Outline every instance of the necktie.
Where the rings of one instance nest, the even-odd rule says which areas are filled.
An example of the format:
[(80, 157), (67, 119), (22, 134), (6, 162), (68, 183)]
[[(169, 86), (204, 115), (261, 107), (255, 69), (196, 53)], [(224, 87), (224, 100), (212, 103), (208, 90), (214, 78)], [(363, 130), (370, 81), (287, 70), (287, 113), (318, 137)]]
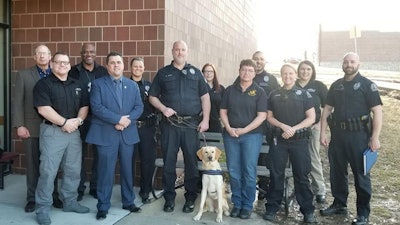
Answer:
[(115, 86), (115, 90), (118, 101), (118, 103), (121, 109), (122, 107), (122, 82), (119, 78), (118, 80), (114, 80)]

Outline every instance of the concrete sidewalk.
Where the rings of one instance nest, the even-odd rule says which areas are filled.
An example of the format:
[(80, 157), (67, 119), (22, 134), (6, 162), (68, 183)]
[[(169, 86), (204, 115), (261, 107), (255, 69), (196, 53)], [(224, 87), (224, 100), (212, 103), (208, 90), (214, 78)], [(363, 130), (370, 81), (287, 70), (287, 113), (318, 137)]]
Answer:
[[(204, 213), (201, 221), (193, 221), (192, 217), (197, 213), (199, 197), (196, 203), (196, 207), (194, 212), (190, 213), (183, 213), (182, 209), (184, 202), (183, 189), (178, 189), (174, 212), (166, 213), (163, 211), (164, 199), (153, 200), (150, 204), (142, 205), (140, 197), (136, 194), (137, 198), (135, 204), (142, 207), (142, 213), (129, 213), (129, 211), (122, 209), (120, 191), (120, 186), (115, 184), (111, 202), (112, 206), (106, 219), (101, 221), (96, 220), (95, 217), (97, 211), (96, 206), (97, 200), (86, 193), (83, 199), (80, 203), (90, 208), (90, 212), (86, 214), (80, 214), (64, 212), (60, 209), (52, 208), (51, 215), (52, 225), (85, 225), (89, 224), (104, 225), (160, 225), (184, 225), (219, 224), (215, 222), (216, 213)], [(26, 184), (24, 175), (18, 175), (12, 174), (5, 177), (5, 189), (0, 191), (0, 225), (33, 225), (37, 224), (35, 213), (25, 213), (24, 208), (26, 201)], [(244, 220), (236, 218), (232, 218), (224, 216), (222, 224), (236, 225), (250, 223), (253, 225), (265, 225), (266, 221), (259, 215), (254, 212), (249, 220)], [(135, 189), (136, 193), (139, 190)]]

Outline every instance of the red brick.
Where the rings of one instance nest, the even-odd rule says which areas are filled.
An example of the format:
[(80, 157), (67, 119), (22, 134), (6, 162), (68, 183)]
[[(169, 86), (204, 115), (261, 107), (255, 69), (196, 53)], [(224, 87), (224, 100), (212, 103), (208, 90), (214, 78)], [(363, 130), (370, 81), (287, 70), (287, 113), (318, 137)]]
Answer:
[(124, 50), (123, 54), (126, 55), (137, 55), (136, 52), (137, 52), (136, 49), (136, 42), (130, 41), (128, 42), (123, 42), (123, 52)]
[(45, 27), (56, 27), (57, 25), (57, 14), (45, 14)]
[(137, 24), (140, 25), (145, 25), (150, 24), (150, 11), (140, 11), (138, 12), (137, 13)]
[(130, 8), (133, 9), (142, 9), (144, 8), (144, 4), (142, 3), (146, 0), (130, 0)]
[[(148, 56), (150, 57), (145, 57), (144, 59), (146, 70), (147, 71), (156, 71), (158, 70), (157, 65), (157, 57), (155, 56)], [(151, 77), (149, 75), (148, 79), (150, 80)]]
[(122, 54), (122, 42), (110, 42), (110, 51), (116, 51)]
[(29, 42), (37, 42), (38, 40), (38, 30), (36, 29), (27, 29), (26, 32), (26, 41)]
[(21, 15), (21, 22), (20, 24), (22, 28), (31, 28), (32, 26), (32, 14), (25, 14)]
[(76, 43), (71, 43), (70, 46), (70, 56), (79, 56), (80, 59), (80, 53), (82, 45), (83, 44), (79, 43), (75, 42)]
[(69, 20), (70, 14), (66, 13), (60, 13), (58, 14), (57, 15), (57, 26), (60, 27), (68, 27), (69, 25)]
[(55, 3), (57, 2), (53, 1), (52, 0), (53, 4), (50, 4), (51, 10), (49, 11), (54, 12), (62, 12), (63, 10), (63, 4), (59, 2)]
[[(159, 69), (165, 66), (164, 59), (165, 61), (165, 57), (163, 56), (159, 56), (158, 59), (158, 69)], [(170, 63), (169, 61), (168, 64)]]
[(32, 47), (31, 44), (22, 44), (20, 45), (21, 51), (21, 56), (24, 56), (28, 58), (32, 57), (33, 53)]
[(12, 24), (12, 28), (19, 28), (21, 27), (20, 22), (20, 15), (12, 15), (11, 18)]
[(122, 23), (122, 12), (118, 11), (114, 12), (110, 12), (109, 17), (109, 24), (112, 25), (121, 25)]
[(50, 0), (38, 0), (39, 6), (39, 12), (51, 12), (50, 9)]
[(105, 0), (101, 1), (103, 2), (103, 9), (104, 11), (115, 10), (115, 6), (116, 4), (115, 0)]
[(60, 42), (61, 43), (57, 43), (56, 51), (67, 52), (65, 53), (69, 54), (69, 45), (68, 43)]
[(26, 7), (27, 9), (26, 1), (13, 1), (12, 14), (25, 13), (27, 12)]
[(20, 45), (18, 44), (12, 43), (11, 47), (12, 51), (13, 58), (14, 57), (22, 56), (20, 54)]
[(70, 16), (70, 26), (73, 26), (71, 27), (76, 26), (74, 27), (78, 26), (80, 27), (81, 25), (82, 27), (82, 13), (71, 13)]
[(109, 17), (108, 12), (97, 12), (96, 15), (96, 26), (105, 26), (109, 25), (108, 20), (109, 22)]
[(158, 7), (158, 0), (148, 0), (144, 1), (144, 9), (154, 9)]
[(143, 40), (144, 33), (143, 28), (142, 26), (137, 26), (135, 27), (131, 27), (130, 30), (130, 39), (133, 40)]
[(159, 0), (158, 3), (158, 8), (161, 9), (165, 9), (165, 0)]
[(165, 34), (164, 36), (165, 32), (164, 25), (160, 25), (156, 28), (158, 29), (158, 40), (164, 40)]
[(17, 70), (21, 70), (27, 68), (26, 63), (27, 59), (25, 58), (14, 58), (14, 64), (13, 62), (14, 68), (12, 69)]
[(116, 9), (119, 10), (128, 10), (129, 8), (129, 1), (125, 0), (117, 0), (116, 3)]
[(89, 11), (89, 0), (77, 0), (77, 4), (76, 11)]
[(15, 30), (12, 30), (13, 36), (13, 42), (25, 42), (25, 30), (23, 29), (17, 30), (13, 29)]
[(151, 13), (151, 24), (164, 24), (165, 18), (165, 11), (163, 10), (152, 10)]
[(123, 14), (123, 25), (136, 25), (136, 12), (134, 11), (124, 11)]
[(88, 28), (77, 28), (76, 31), (76, 40), (79, 41), (88, 41), (89, 37), (89, 32)]
[[(74, 12), (76, 9), (76, 5), (75, 0), (65, 0), (63, 1), (64, 3), (64, 12)], [(81, 0), (77, 1), (79, 2)]]
[(114, 41), (116, 38), (116, 28), (114, 27), (104, 27), (103, 30), (103, 41)]
[(89, 0), (89, 11), (96, 11), (101, 10), (102, 0)]
[(151, 41), (151, 55), (163, 55), (164, 53), (164, 41)]
[(148, 41), (142, 41), (137, 43), (137, 54), (140, 55), (150, 55), (150, 42)]
[(86, 26), (95, 26), (96, 24), (96, 14), (94, 13), (85, 12), (84, 14), (83, 12), (83, 25)]
[(144, 40), (156, 40), (157, 38), (157, 27), (155, 26), (145, 26), (144, 29)]
[(39, 37), (38, 40), (40, 42), (46, 42), (50, 41), (50, 30), (48, 29), (39, 29), (38, 32)]
[(63, 36), (62, 29), (60, 28), (54, 28), (50, 30), (50, 39), (53, 43), (54, 42), (62, 41)]
[(117, 39), (118, 40), (129, 40), (129, 27), (117, 27), (117, 33), (116, 31)]
[(101, 41), (102, 39), (102, 29), (100, 28), (90, 28), (89, 35), (90, 33), (89, 40), (92, 41)]
[(73, 28), (63, 28), (63, 41), (75, 41), (75, 29)]
[(44, 15), (42, 14), (34, 14), (33, 17), (32, 21), (33, 23), (33, 27), (44, 27), (45, 24), (44, 19)]
[[(31, 13), (35, 13), (39, 12), (39, 0), (29, 0), (31, 1), (26, 1), (27, 11)], [(15, 2), (14, 0), (13, 2)]]
[(96, 53), (97, 57), (96, 57), (98, 60), (99, 56), (106, 56), (109, 52), (109, 42), (99, 42), (101, 43), (97, 43), (96, 48)]

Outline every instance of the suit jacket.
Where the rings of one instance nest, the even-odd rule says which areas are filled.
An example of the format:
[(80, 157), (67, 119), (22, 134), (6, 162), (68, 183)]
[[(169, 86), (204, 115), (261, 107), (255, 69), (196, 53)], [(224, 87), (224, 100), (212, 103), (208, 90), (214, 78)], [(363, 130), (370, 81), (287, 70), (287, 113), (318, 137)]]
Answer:
[(35, 65), (32, 67), (18, 72), (16, 76), (15, 85), (13, 91), (13, 100), (11, 106), (12, 114), (12, 126), (15, 127), (23, 126), (27, 127), (30, 133), (31, 137), (39, 137), (39, 128), (43, 118), (41, 118), (33, 104), (33, 89), (36, 83), (40, 80), (40, 76)]
[[(135, 82), (122, 76), (123, 103), (121, 108), (118, 102), (113, 81), (110, 76), (104, 76), (93, 81), (92, 83), (90, 95), (90, 104), (92, 115), (93, 115), (88, 133), (86, 138), (86, 142), (103, 146), (109, 146), (112, 140), (118, 139), (121, 132), (122, 136), (125, 144), (134, 144), (139, 142), (139, 138), (136, 123), (136, 121), (143, 111), (143, 105), (138, 86)], [(124, 115), (129, 115), (129, 118), (133, 123), (122, 131), (116, 130), (114, 126), (119, 123), (120, 118)]]

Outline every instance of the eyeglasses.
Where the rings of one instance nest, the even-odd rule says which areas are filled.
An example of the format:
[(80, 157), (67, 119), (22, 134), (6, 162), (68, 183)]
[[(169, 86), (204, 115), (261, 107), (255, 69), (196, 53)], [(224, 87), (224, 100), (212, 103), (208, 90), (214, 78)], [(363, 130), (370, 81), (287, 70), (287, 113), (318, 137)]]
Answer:
[(214, 73), (214, 71), (212, 70), (207, 70), (203, 71), (203, 73)]
[(36, 52), (35, 54), (38, 56), (45, 56), (51, 54), (48, 52)]
[(53, 63), (55, 63), (57, 65), (61, 65), (61, 64), (65, 65), (65, 66), (70, 64), (70, 62), (68, 61), (53, 61)]

